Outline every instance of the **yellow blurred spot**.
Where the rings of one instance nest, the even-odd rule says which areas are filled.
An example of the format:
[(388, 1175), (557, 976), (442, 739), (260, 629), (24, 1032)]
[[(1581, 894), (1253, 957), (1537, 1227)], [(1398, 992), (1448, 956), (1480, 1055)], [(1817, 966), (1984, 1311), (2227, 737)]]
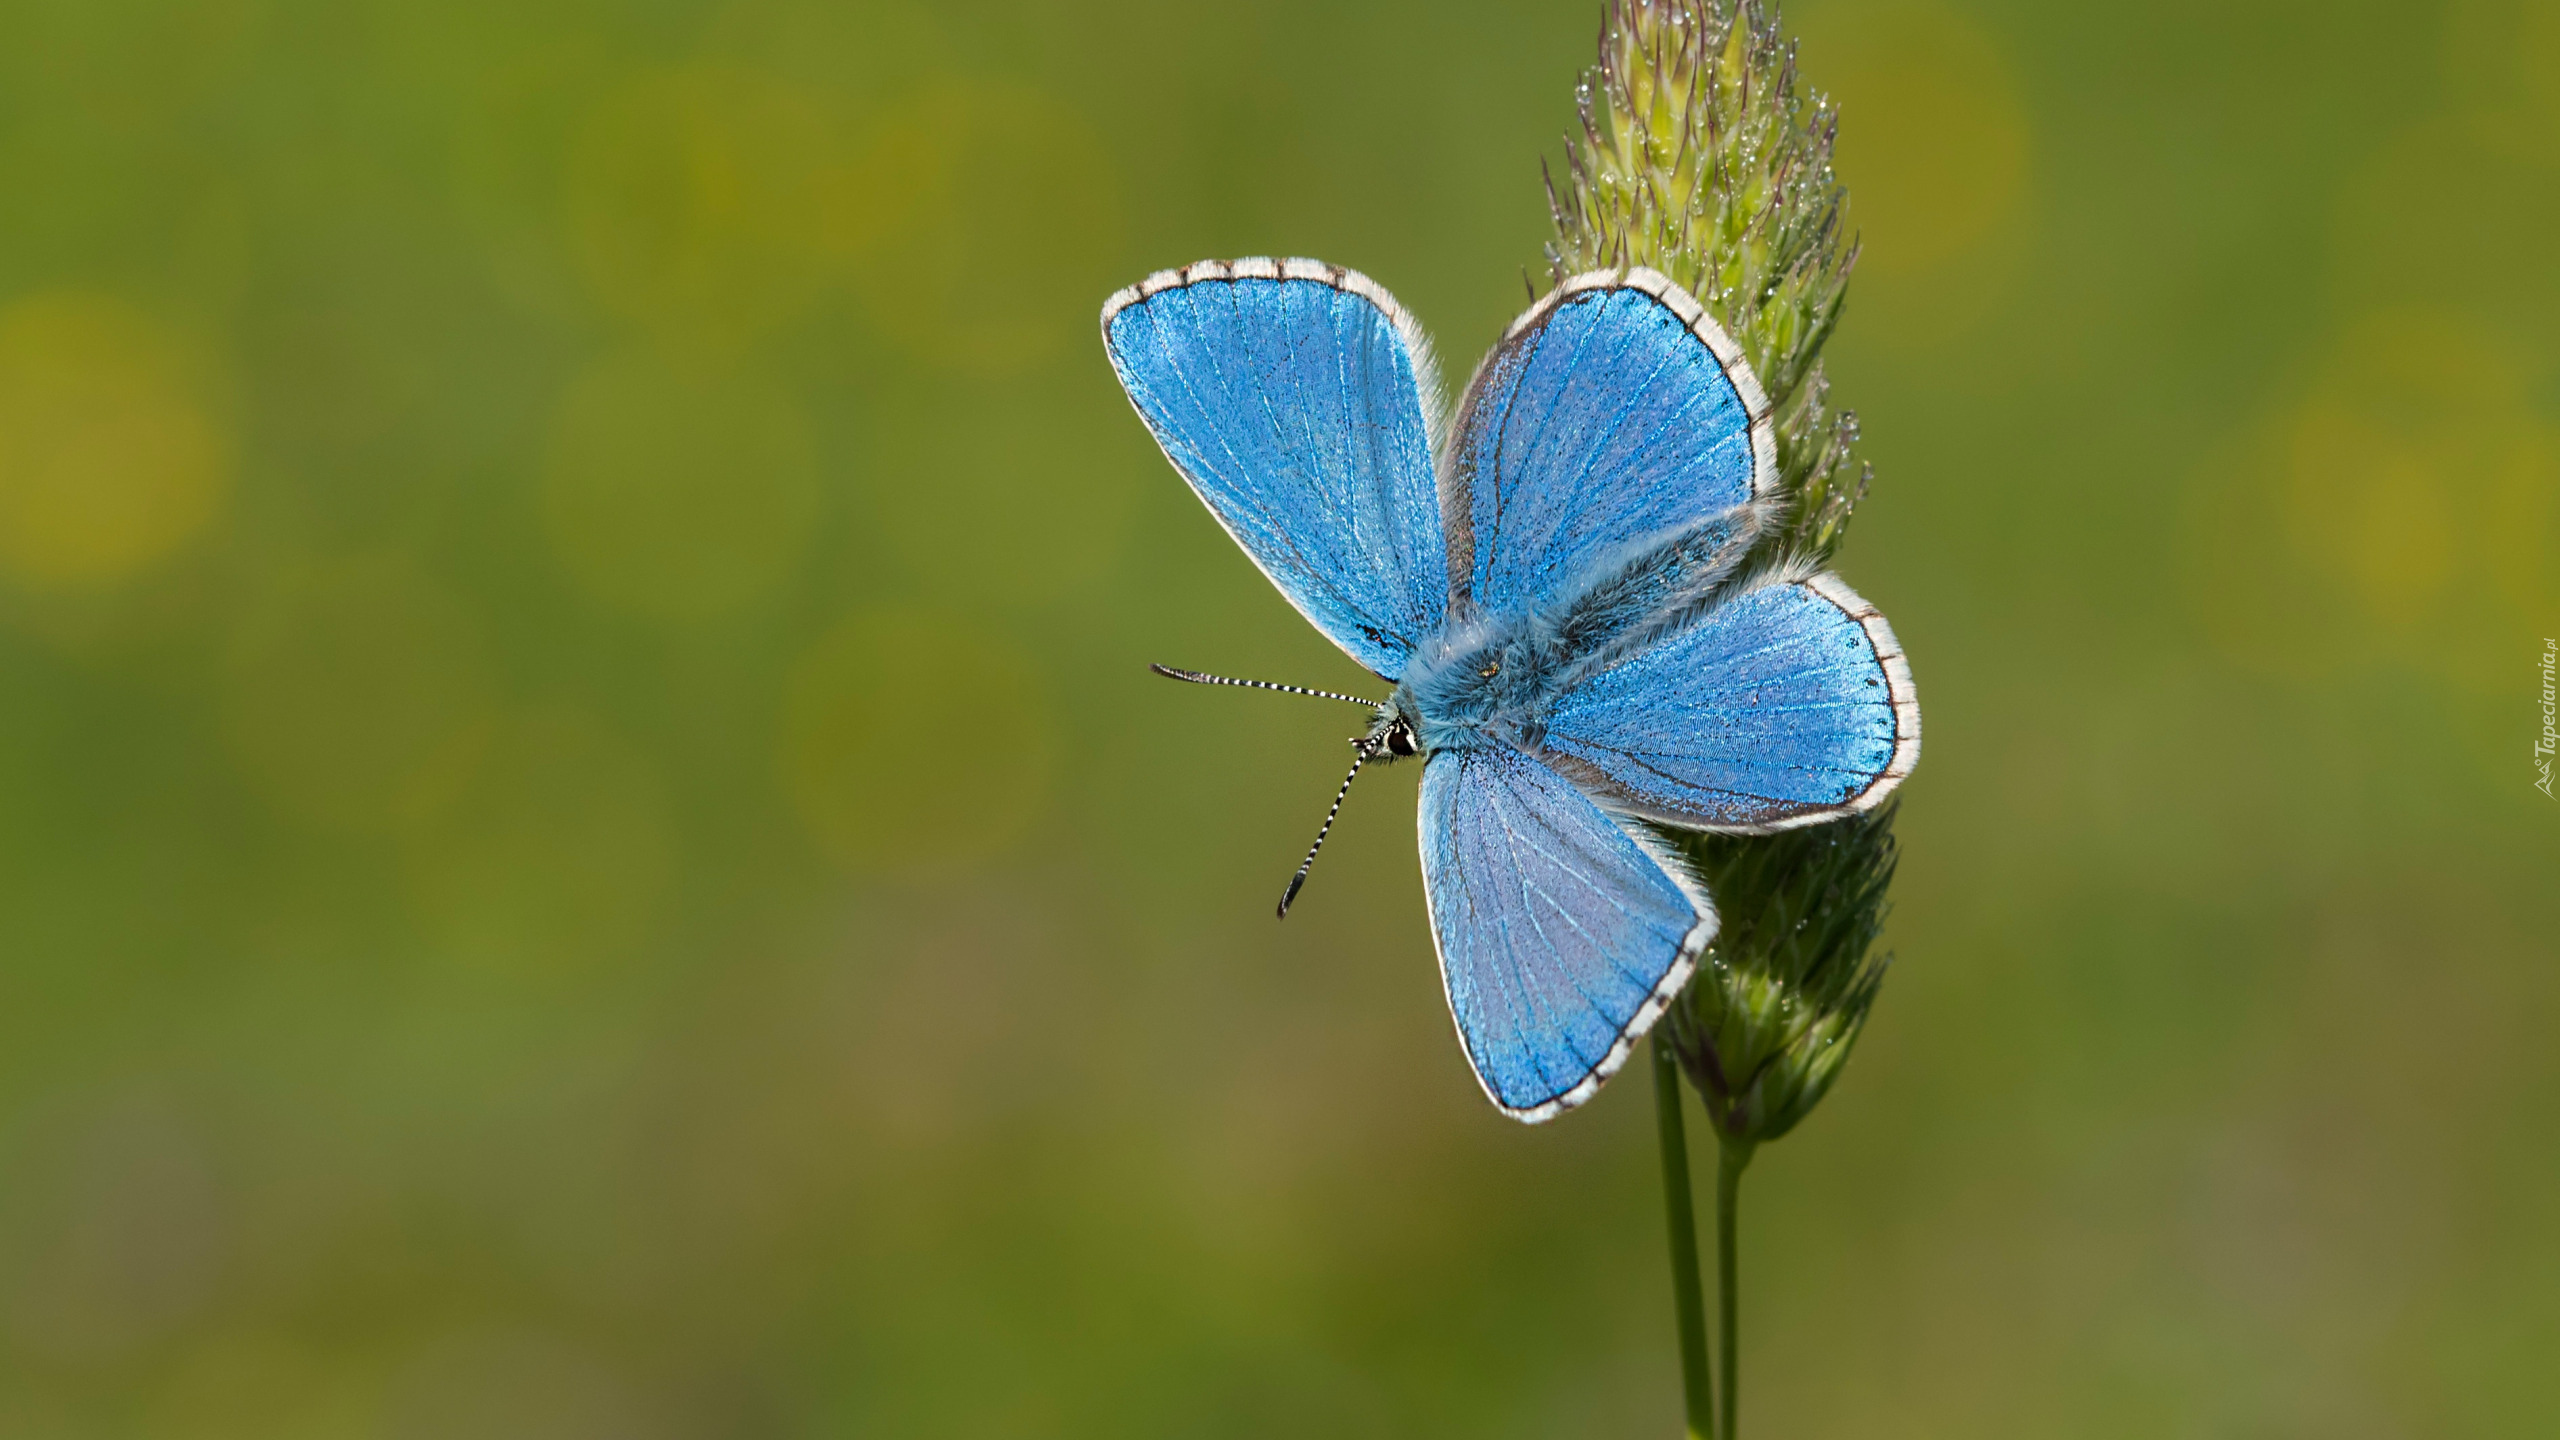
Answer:
[(2426, 437), (2370, 414), (2343, 408), (2324, 396), (2295, 415), (2286, 454), (2293, 538), (2300, 549), (2329, 566), (2361, 594), (2368, 616), (2395, 629), (2411, 626), (2443, 584), (2453, 558), (2453, 535), (2447, 510), (2454, 497), (2445, 484), (2441, 458), (2426, 446)]
[(572, 382), (555, 411), (542, 492), (543, 515), (556, 550), (572, 576), (595, 598), (617, 609), (663, 621), (694, 621), (728, 613), (769, 594), (792, 574), (803, 554), (816, 519), (820, 497), (812, 441), (798, 407), (783, 392), (741, 374), (677, 369), (650, 355), (636, 354), (600, 363)]
[(242, 771), (284, 812), (323, 828), (362, 833), (397, 831), (432, 815), (467, 781), (488, 737), (493, 712), (492, 689), (475, 620), (462, 606), (398, 559), (335, 562), (289, 578), (245, 622), (229, 655), (223, 701), (225, 738)]
[(562, 968), (627, 955), (654, 931), (675, 866), (675, 831), (660, 777), (648, 757), (579, 711), (554, 708), (526, 713), (500, 728), (472, 784), (436, 823), (416, 834), (404, 855), (404, 872), (413, 904), (446, 951), (466, 962), (513, 970)]
[(52, 291), (24, 299), (0, 313), (0, 570), (28, 589), (64, 591), (119, 582), (172, 553), (205, 527), (221, 505), (230, 477), (230, 443), (209, 411), (185, 344), (128, 306), (107, 296)]
[(2550, 438), (2530, 404), (2526, 366), (2501, 339), (2459, 313), (2410, 309), (2367, 316), (2350, 329), (2319, 382), (2288, 425), (2288, 510), (2296, 553), (2344, 578), (2373, 622), (2398, 631), (2422, 627), (2462, 556), (2489, 558), (2508, 580), (2526, 581), (2541, 569), (2541, 527), (2524, 525), (2495, 536), (2478, 522), (2525, 509), (2550, 486)]
[(882, 331), (936, 364), (987, 372), (1012, 371), (1048, 357), (1090, 329), (1102, 295), (1113, 287), (1121, 235), (1117, 176), (1101, 141), (1081, 116), (1039, 90), (955, 79), (930, 89), (873, 132), (829, 199), (828, 224), (837, 246), (852, 262), (855, 288)]
[(1807, 45), (1807, 66), (1841, 103), (1839, 169), (1851, 192), (1851, 221), (1864, 242), (1860, 273), (1888, 277), (1932, 271), (1979, 249), (2020, 212), (2028, 178), (2031, 126), (2012, 68), (1998, 41), (1975, 21), (1939, 4), (1909, 4), (1844, 16), (1816, 28)]
[(648, 74), (631, 80), (594, 107), (571, 142), (566, 187), (571, 236), (583, 273), (607, 308), (688, 341), (733, 347), (790, 319), (810, 303), (826, 277), (826, 261), (817, 229), (821, 200), (846, 166), (838, 123), (821, 95), (772, 76), (745, 70), (704, 67)]
[(2529, 364), (2494, 332), (2456, 311), (2412, 309), (2371, 313), (2349, 327), (2299, 399), (2250, 439), (2207, 462), (2191, 507), (2201, 611), (2218, 641), (2237, 656), (2285, 673), (2308, 676), (2385, 655), (2488, 684), (2500, 670), (2498, 618), (2546, 612), (2553, 599), (2553, 522), (2560, 503), (2560, 438), (2533, 408)]
[(853, 868), (933, 866), (967, 861), (1000, 851), (1023, 837), (1046, 799), (1054, 747), (1046, 698), (1027, 659), (989, 637), (953, 623), (917, 613), (874, 613), (848, 620), (800, 659), (788, 693), (781, 758), (783, 783), (823, 849)]

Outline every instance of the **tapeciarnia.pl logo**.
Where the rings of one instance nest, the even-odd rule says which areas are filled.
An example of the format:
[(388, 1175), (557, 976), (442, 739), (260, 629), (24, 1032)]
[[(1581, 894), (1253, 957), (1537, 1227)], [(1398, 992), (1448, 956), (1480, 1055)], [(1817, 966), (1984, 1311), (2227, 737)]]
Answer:
[(2535, 787), (2548, 797), (2553, 797), (2553, 758), (2556, 747), (2560, 747), (2560, 731), (2555, 731), (2555, 714), (2560, 712), (2560, 689), (2555, 689), (2555, 668), (2560, 666), (2560, 643), (2546, 637), (2544, 652), (2540, 658), (2541, 688), (2540, 692), (2541, 730), (2534, 751), (2538, 777)]

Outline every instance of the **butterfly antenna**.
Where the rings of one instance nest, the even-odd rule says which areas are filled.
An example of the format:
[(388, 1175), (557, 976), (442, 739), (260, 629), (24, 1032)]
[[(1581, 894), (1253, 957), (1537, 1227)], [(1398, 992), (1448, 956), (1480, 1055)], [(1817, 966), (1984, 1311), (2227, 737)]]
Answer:
[(1195, 684), (1220, 685), (1253, 688), (1338, 700), (1377, 709), (1378, 702), (1347, 694), (1272, 682), (1224, 677), (1152, 663), (1149, 668), (1155, 673), (1168, 678)]
[(1355, 742), (1355, 758), (1306, 857), (1289, 883), (1277, 908), (1278, 917), (1285, 919), (1291, 904), (1301, 889), (1359, 771), (1376, 753), (1376, 745), (1366, 740)]

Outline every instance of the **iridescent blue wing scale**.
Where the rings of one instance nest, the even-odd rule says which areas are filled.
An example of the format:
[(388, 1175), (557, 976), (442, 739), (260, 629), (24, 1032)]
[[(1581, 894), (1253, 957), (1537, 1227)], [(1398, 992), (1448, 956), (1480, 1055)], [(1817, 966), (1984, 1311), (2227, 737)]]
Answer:
[(1518, 613), (1562, 601), (1595, 564), (1772, 495), (1776, 484), (1774, 432), (1765, 395), (1731, 342), (1688, 294), (1658, 272), (1638, 269), (1570, 278), (1515, 323), (1472, 378), (1461, 402), (1440, 486), (1456, 597), (1487, 613)]
[(1433, 755), (1422, 777), (1419, 827), (1426, 894), (1449, 1005), (1467, 1055), (1489, 1098), (1512, 1117), (1535, 1123), (1584, 1101), (1615, 1071), (1685, 982), (1716, 927), (1711, 905), (1674, 859), (1616, 822), (1561, 775), (1515, 750), (1500, 745)]
[(1123, 386), (1165, 453), (1232, 537), (1311, 623), (1374, 674), (1398, 679), (1416, 641), (1438, 625), (1446, 606), (1445, 548), (1431, 454), (1437, 383), (1420, 329), (1386, 292), (1358, 274), (1312, 260), (1203, 262), (1159, 274), (1110, 298), (1101, 317), (1107, 352)]
[(1908, 666), (1885, 619), (1835, 576), (1773, 581), (1725, 599), (1683, 630), (1568, 685), (1548, 715), (1540, 754), (1615, 809), (1681, 826), (1756, 834), (1824, 821), (1876, 806), (1917, 763), (1920, 737), (1919, 712)]

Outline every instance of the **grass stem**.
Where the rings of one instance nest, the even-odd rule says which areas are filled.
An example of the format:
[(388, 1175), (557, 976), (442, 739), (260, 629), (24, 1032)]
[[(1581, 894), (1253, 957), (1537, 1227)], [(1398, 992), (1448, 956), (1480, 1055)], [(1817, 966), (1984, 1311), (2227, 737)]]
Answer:
[(1735, 1440), (1738, 1411), (1738, 1263), (1737, 1248), (1738, 1193), (1741, 1177), (1757, 1146), (1755, 1141), (1724, 1138), (1720, 1146), (1717, 1194), (1717, 1212), (1720, 1295), (1720, 1335), (1723, 1378), (1721, 1440)]
[(1659, 1031), (1651, 1042), (1672, 1276), (1689, 1440), (1715, 1440), (1713, 1384), (1707, 1349), (1706, 1322), (1678, 1064)]

